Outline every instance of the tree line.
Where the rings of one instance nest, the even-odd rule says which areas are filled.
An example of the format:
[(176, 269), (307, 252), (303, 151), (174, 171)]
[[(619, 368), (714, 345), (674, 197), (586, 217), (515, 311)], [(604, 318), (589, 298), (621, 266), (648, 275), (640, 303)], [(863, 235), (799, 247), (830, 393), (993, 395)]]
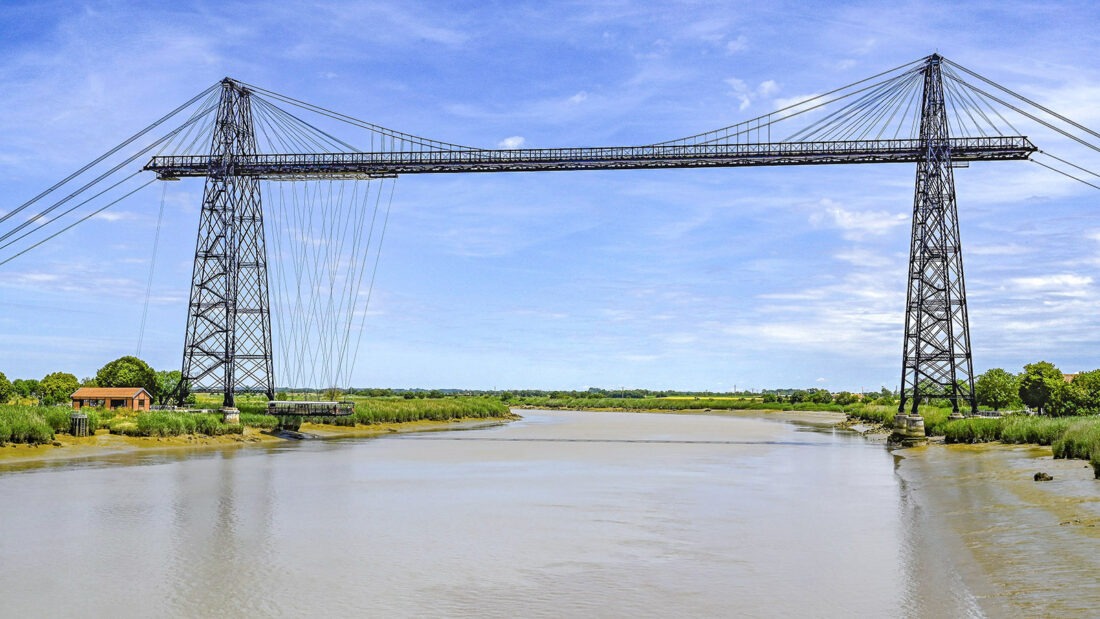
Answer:
[(94, 377), (79, 379), (73, 374), (65, 372), (52, 372), (40, 379), (24, 378), (11, 380), (0, 371), (0, 404), (10, 403), (52, 405), (68, 403), (73, 392), (82, 387), (140, 387), (145, 389), (158, 404), (166, 404), (178, 391), (181, 374), (180, 370), (156, 371), (144, 361), (134, 356), (124, 356), (106, 364), (97, 371)]
[(978, 376), (975, 382), (975, 394), (979, 404), (991, 407), (995, 410), (1021, 408), (1025, 406), (1042, 414), (1053, 416), (1067, 416), (1100, 414), (1100, 369), (1075, 374), (1070, 381), (1054, 364), (1044, 361), (1026, 364), (1020, 374), (1013, 374), (1001, 368), (993, 368)]

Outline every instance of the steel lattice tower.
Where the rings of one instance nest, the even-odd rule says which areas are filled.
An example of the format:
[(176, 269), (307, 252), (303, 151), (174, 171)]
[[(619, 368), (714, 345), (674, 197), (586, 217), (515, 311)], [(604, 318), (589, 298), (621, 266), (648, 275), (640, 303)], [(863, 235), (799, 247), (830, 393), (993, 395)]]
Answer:
[(960, 412), (960, 404), (967, 404), (972, 412), (977, 412), (976, 405), (961, 248), (951, 154), (941, 69), (942, 56), (931, 55), (924, 70), (923, 103), (920, 127), (921, 155), (918, 160), (913, 215), (899, 412), (903, 414), (908, 399), (912, 398), (912, 414), (916, 416), (921, 397), (930, 396), (946, 398), (951, 401), (954, 414)]
[(234, 394), (242, 392), (264, 392), (269, 399), (274, 399), (274, 379), (266, 253), (259, 182), (256, 177), (234, 174), (237, 157), (257, 154), (249, 91), (228, 77), (222, 83), (222, 91), (211, 146), (196, 248), (183, 359), (181, 386), (189, 390), (223, 392), (225, 408), (234, 406)]

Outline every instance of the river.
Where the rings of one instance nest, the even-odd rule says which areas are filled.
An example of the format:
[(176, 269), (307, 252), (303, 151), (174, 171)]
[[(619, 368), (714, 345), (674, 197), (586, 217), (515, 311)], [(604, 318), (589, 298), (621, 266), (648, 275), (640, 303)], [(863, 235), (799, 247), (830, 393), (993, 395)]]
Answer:
[(945, 527), (933, 509), (951, 510), (950, 498), (920, 490), (935, 475), (927, 453), (908, 464), (882, 446), (847, 432), (738, 416), (522, 411), (524, 420), (488, 429), (320, 441), (205, 451), (152, 451), (0, 468), (0, 616), (149, 617), (272, 616), (475, 617), (966, 616), (1017, 614), (1037, 608), (1004, 599), (986, 558), (957, 544), (966, 530), (965, 517)]

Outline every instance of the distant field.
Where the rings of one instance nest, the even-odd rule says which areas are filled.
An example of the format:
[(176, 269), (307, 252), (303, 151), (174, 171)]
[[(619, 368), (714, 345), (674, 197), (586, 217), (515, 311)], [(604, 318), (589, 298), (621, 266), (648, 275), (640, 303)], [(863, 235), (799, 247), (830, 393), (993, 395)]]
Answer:
[(667, 400), (741, 400), (755, 401), (761, 399), (756, 397), (738, 396), (668, 396), (663, 397), (654, 398), (654, 399)]

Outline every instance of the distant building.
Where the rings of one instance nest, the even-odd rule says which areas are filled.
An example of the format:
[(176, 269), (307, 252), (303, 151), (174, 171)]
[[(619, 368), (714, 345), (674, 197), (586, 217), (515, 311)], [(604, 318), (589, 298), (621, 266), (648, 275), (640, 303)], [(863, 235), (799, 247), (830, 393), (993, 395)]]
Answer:
[(145, 389), (138, 387), (115, 387), (111, 388), (85, 387), (79, 389), (71, 395), (73, 409), (78, 410), (84, 407), (100, 407), (108, 409), (123, 409), (143, 411), (148, 411), (152, 402), (152, 397)]
[(1071, 374), (1064, 374), (1063, 377), (1065, 382), (1068, 383), (1072, 383), (1075, 378), (1080, 374), (1078, 373), (1073, 373)]

